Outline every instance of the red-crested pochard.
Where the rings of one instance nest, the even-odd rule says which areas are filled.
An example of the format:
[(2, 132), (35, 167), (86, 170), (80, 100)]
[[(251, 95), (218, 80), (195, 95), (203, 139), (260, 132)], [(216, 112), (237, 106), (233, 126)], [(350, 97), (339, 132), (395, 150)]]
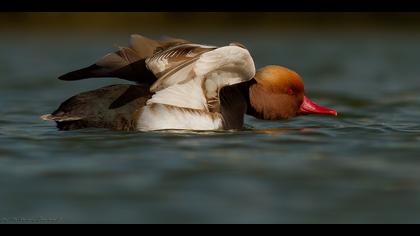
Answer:
[(169, 39), (157, 41), (138, 35), (133, 35), (129, 47), (107, 55), (91, 66), (63, 75), (59, 79), (68, 81), (100, 77), (116, 77), (136, 82), (138, 85), (115, 85), (76, 95), (65, 102), (53, 113), (41, 117), (45, 120), (55, 121), (60, 130), (70, 130), (93, 127), (98, 128), (107, 128), (117, 130), (140, 131), (182, 129), (191, 130), (226, 130), (243, 128), (245, 113), (260, 119), (270, 120), (285, 119), (301, 115), (315, 114), (338, 115), (335, 110), (321, 107), (309, 100), (304, 94), (304, 83), (296, 72), (280, 66), (267, 66), (256, 72), (254, 62), (249, 52), (242, 44), (232, 43), (228, 46), (218, 47), (196, 44), (180, 39)]

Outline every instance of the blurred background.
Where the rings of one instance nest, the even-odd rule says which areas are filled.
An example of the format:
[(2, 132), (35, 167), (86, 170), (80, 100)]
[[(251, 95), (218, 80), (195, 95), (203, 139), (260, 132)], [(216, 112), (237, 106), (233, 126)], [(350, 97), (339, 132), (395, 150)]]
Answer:
[[(175, 13), (0, 13), (0, 186), (0, 222), (16, 223), (15, 217), (30, 219), (47, 219), (63, 223), (312, 223), (418, 223), (420, 219), (420, 177), (418, 173), (420, 146), (420, 95), (420, 13), (414, 13)], [(283, 121), (262, 121), (246, 116), (246, 130), (239, 132), (177, 132), (124, 133), (92, 129), (59, 133), (54, 125), (40, 120), (39, 116), (53, 111), (66, 99), (78, 93), (108, 85), (128, 82), (110, 78), (65, 83), (56, 79), (59, 75), (91, 64), (104, 55), (128, 44), (129, 36), (135, 32), (155, 39), (165, 35), (186, 39), (199, 43), (222, 45), (235, 41), (248, 46), (258, 68), (268, 64), (279, 64), (295, 70), (304, 78), (307, 95), (321, 105), (338, 109), (340, 117), (309, 116)]]
[(0, 13), (0, 24), (3, 30), (7, 31), (22, 30), (32, 30), (36, 31), (51, 30), (86, 32), (114, 31), (127, 32), (146, 30), (153, 32), (162, 33), (159, 29), (185, 31), (201, 29), (202, 30), (231, 30), (232, 28), (244, 30), (266, 29), (277, 30), (295, 29), (293, 30), (309, 30), (329, 29), (342, 30), (354, 29), (361, 30), (376, 30), (399, 31), (409, 29), (419, 31), (420, 14), (413, 12), (391, 12), (387, 13), (373, 12), (313, 12), (253, 13), (242, 13), (214, 12), (210, 13), (200, 12), (147, 12), (141, 13), (127, 12), (123, 13), (109, 12), (95, 12), (73, 13), (69, 12), (59, 13), (51, 12), (47, 13)]

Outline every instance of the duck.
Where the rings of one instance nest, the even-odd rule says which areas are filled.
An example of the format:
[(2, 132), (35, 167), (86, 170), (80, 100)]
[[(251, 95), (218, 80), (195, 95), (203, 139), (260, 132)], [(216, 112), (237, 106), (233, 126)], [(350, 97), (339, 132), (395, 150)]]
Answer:
[(320, 114), (338, 116), (337, 111), (317, 105), (306, 96), (303, 80), (297, 72), (282, 66), (269, 65), (257, 70), (250, 52), (243, 44), (235, 42), (221, 47), (195, 43), (182, 39), (166, 37), (160, 40), (154, 40), (141, 35), (132, 35), (128, 47), (120, 47), (118, 51), (106, 55), (90, 66), (60, 76), (59, 80), (72, 81), (93, 78), (113, 77), (135, 82), (135, 84), (120, 84), (108, 86), (76, 95), (62, 103), (55, 112), (40, 117), (44, 120), (56, 122), (58, 130), (74, 130), (86, 128), (102, 128), (125, 131), (186, 130), (243, 130), (245, 114), (264, 120), (283, 120), (303, 115)]

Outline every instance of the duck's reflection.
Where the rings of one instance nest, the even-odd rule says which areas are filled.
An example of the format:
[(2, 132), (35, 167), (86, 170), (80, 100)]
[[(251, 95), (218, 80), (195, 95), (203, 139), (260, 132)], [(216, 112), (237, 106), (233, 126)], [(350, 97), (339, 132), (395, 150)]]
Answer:
[(254, 132), (258, 134), (263, 134), (276, 135), (288, 133), (293, 132), (315, 132), (320, 128), (316, 127), (304, 127), (300, 128), (273, 128), (257, 129), (253, 129), (253, 133)]

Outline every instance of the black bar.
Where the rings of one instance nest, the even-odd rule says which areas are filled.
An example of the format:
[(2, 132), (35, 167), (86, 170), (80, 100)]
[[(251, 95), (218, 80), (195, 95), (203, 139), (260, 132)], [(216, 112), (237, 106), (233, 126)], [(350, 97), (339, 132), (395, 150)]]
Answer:
[(174, 11), (183, 11), (181, 12), (196, 11), (206, 12), (221, 11), (278, 11), (287, 12), (304, 11), (308, 12), (323, 11), (343, 11), (347, 12), (362, 11), (364, 12), (369, 11), (419, 11), (418, 3), (414, 0), (391, 1), (387, 0), (367, 0), (363, 1), (359, 0), (317, 0), (302, 0), (294, 1), (290, 0), (286, 1), (280, 0), (244, 0), (240, 1), (204, 0), (127, 0), (31, 0), (13, 0), (11, 1), (5, 1), (0, 4), (0, 11), (45, 11), (49, 12), (54, 11), (76, 11), (80, 12), (101, 11), (105, 11), (114, 12), (119, 11), (130, 12), (155, 11), (159, 12)]

